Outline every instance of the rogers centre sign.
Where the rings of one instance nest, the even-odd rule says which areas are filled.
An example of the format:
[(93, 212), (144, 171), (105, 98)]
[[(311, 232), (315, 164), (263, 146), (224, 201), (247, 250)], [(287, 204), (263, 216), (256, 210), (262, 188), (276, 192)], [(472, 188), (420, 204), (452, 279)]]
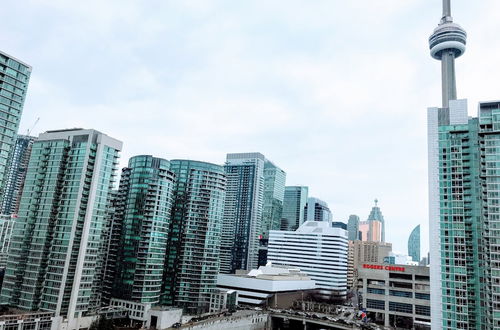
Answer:
[(394, 271), (405, 272), (405, 267), (396, 266), (386, 265), (377, 265), (367, 264), (363, 264), (363, 268), (368, 269), (385, 270), (390, 271)]

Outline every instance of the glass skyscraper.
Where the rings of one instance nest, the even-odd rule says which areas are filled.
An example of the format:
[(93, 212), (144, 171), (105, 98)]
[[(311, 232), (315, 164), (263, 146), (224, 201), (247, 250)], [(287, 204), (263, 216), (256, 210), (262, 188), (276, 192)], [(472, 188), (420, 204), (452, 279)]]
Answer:
[(267, 264), (267, 246), (270, 230), (279, 230), (280, 228), (283, 209), (284, 194), (285, 190), (286, 173), (270, 161), (266, 159), (264, 166), (264, 194), (263, 209), (261, 231), (259, 237), (260, 246), (259, 247), (259, 259), (258, 266)]
[(13, 148), (15, 143), (27, 90), (32, 68), (28, 65), (5, 53), (0, 50), (0, 203), (4, 184), (7, 165), (9, 156)]
[(209, 311), (210, 294), (216, 286), (217, 278), (220, 268), (220, 251), (226, 189), (226, 177), (222, 166), (209, 163), (189, 160), (171, 160), (171, 170), (176, 176), (173, 199), (173, 204), (165, 264), (161, 303), (181, 307), (187, 312), (197, 314)]
[(304, 221), (332, 221), (332, 214), (329, 208), (327, 203), (317, 198), (309, 197), (306, 204), (304, 211)]
[(21, 197), (32, 147), (33, 143), (36, 139), (35, 137), (23, 135), (18, 135), (16, 139), (14, 147), (9, 155), (8, 164), (5, 176), (4, 184), (4, 188), (2, 193), (2, 197), (0, 201), (0, 214), (17, 214), (20, 204)]
[(348, 239), (349, 241), (353, 241), (360, 240), (360, 234), (359, 230), (360, 218), (356, 215), (350, 215), (348, 221), (347, 227), (348, 235)]
[(52, 311), (58, 316), (65, 317), (69, 328), (74, 328), (78, 318), (83, 316), (100, 305), (100, 291), (103, 271), (102, 266), (105, 251), (102, 236), (107, 221), (106, 212), (109, 201), (109, 194), (114, 184), (119, 153), (123, 143), (94, 130), (70, 129), (43, 133), (33, 145), (18, 218), (14, 226), (5, 276), (1, 294), (2, 303), (22, 309)]
[(411, 259), (415, 262), (420, 262), (420, 225), (419, 225), (414, 228), (409, 237), (408, 242), (408, 255), (413, 258)]
[(308, 187), (304, 186), (285, 186), (285, 192), (283, 209), (281, 225), (281, 230), (296, 230), (304, 221), (305, 216), (304, 215), (305, 206), (306, 206), (308, 198)]
[(224, 213), (224, 221), (221, 248), (221, 273), (233, 273), (239, 269), (251, 270), (257, 268), (258, 264), (259, 236), (261, 232), (264, 192), (264, 172), (265, 156), (259, 153), (239, 153), (235, 154), (228, 154), (224, 168), (227, 178), (227, 189)]
[(167, 248), (167, 243), (175, 175), (170, 170), (170, 164), (167, 160), (146, 155), (131, 157), (127, 168), (123, 168), (119, 190), (121, 205), (114, 206), (118, 212), (113, 219), (122, 226), (116, 266), (116, 276), (113, 291), (113, 297), (142, 303), (158, 303), (160, 299), (164, 268), (164, 261)]

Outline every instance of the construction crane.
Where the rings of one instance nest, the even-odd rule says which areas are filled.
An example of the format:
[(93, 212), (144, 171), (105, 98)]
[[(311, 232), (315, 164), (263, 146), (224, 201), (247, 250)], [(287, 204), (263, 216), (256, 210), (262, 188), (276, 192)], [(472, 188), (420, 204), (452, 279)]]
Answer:
[(28, 129), (26, 135), (30, 136), (29, 135), (31, 131), (32, 132), (37, 123), (39, 122), (40, 118), (41, 117), (38, 117), (30, 129)]

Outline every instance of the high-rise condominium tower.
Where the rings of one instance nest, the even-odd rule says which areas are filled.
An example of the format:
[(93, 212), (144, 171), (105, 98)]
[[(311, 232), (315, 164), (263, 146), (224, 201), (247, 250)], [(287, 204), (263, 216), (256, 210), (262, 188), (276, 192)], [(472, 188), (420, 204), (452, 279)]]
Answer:
[(119, 190), (121, 205), (116, 206), (117, 213), (113, 220), (122, 225), (116, 265), (116, 274), (112, 297), (143, 303), (158, 303), (160, 299), (164, 268), (164, 259), (166, 254), (175, 175), (170, 170), (170, 164), (167, 160), (146, 155), (131, 157), (127, 168), (123, 168)]
[(187, 160), (171, 160), (171, 170), (176, 176), (171, 217), (165, 264), (161, 303), (181, 307), (188, 313), (201, 313), (209, 311), (210, 293), (215, 289), (220, 268), (220, 251), (226, 189), (226, 177), (222, 166), (203, 162)]
[(18, 60), (11, 56), (0, 51), (0, 203), (2, 199), (2, 192), (4, 184), (8, 159), (11, 152), (14, 147), (18, 130), (32, 67)]
[(317, 198), (309, 197), (306, 204), (304, 211), (304, 221), (332, 221), (332, 215), (327, 203)]
[(227, 155), (227, 160), (224, 167), (227, 178), (227, 189), (224, 213), (224, 220), (221, 250), (221, 273), (233, 273), (239, 269), (251, 270), (258, 268), (259, 235), (261, 231), (264, 191), (264, 172), (265, 156), (259, 153), (238, 153)]
[(465, 52), (466, 32), (452, 20), (449, 0), (443, 0), (443, 17), (429, 40), (432, 57), (441, 61), (442, 69), (442, 108), (428, 108), (429, 207), (431, 299), (432, 329), (500, 329), (500, 254), (497, 249), (500, 244), (500, 214), (499, 205), (500, 174), (497, 169), (500, 165), (500, 102), (483, 102), (479, 104), (478, 118), (468, 117), (467, 100), (456, 100), (454, 60)]
[(36, 139), (35, 137), (23, 135), (18, 135), (15, 142), (14, 148), (12, 149), (9, 157), (7, 169), (5, 174), (4, 187), (1, 200), (0, 201), (0, 214), (17, 214), (19, 207), (23, 188), (33, 143)]
[(414, 228), (409, 237), (408, 242), (408, 255), (413, 258), (411, 259), (415, 262), (420, 262), (420, 225), (419, 225)]
[(303, 223), (304, 219), (304, 213), (305, 207), (307, 203), (308, 197), (308, 187), (304, 186), (286, 186), (285, 191), (283, 209), (282, 219), (281, 224), (281, 230), (295, 230)]
[(285, 187), (286, 173), (270, 161), (266, 159), (264, 167), (264, 191), (263, 210), (261, 230), (259, 237), (259, 266), (267, 264), (267, 247), (270, 230), (279, 230), (280, 228), (283, 210), (283, 206)]
[(95, 130), (77, 129), (44, 132), (33, 145), (18, 218), (14, 226), (4, 282), (1, 293), (2, 303), (24, 309), (52, 311), (57, 315), (67, 319), (69, 329), (75, 328), (79, 318), (99, 306), (103, 255), (105, 251), (102, 236), (107, 221), (106, 210), (109, 199), (109, 193), (114, 183), (118, 156), (122, 143)]

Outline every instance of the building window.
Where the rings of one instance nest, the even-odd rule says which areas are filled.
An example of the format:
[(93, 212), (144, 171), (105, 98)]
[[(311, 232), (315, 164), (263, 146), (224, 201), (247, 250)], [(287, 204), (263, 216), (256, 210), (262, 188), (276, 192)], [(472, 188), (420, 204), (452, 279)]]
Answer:
[(391, 296), (395, 296), (408, 298), (412, 298), (412, 292), (408, 292), (395, 290), (390, 290), (390, 292), (389, 292)]
[(389, 302), (389, 309), (390, 311), (408, 313), (413, 313), (413, 306), (410, 304), (403, 303)]
[(385, 301), (371, 299), (367, 299), (367, 308), (373, 309), (384, 310), (385, 310)]
[(421, 315), (430, 316), (430, 306), (427, 306), (415, 305), (415, 312), (416, 314)]
[(415, 294), (415, 298), (417, 299), (430, 300), (430, 294), (420, 293), (416, 292)]
[(367, 288), (367, 292), (372, 294), (376, 294), (385, 295), (385, 289), (369, 288)]

